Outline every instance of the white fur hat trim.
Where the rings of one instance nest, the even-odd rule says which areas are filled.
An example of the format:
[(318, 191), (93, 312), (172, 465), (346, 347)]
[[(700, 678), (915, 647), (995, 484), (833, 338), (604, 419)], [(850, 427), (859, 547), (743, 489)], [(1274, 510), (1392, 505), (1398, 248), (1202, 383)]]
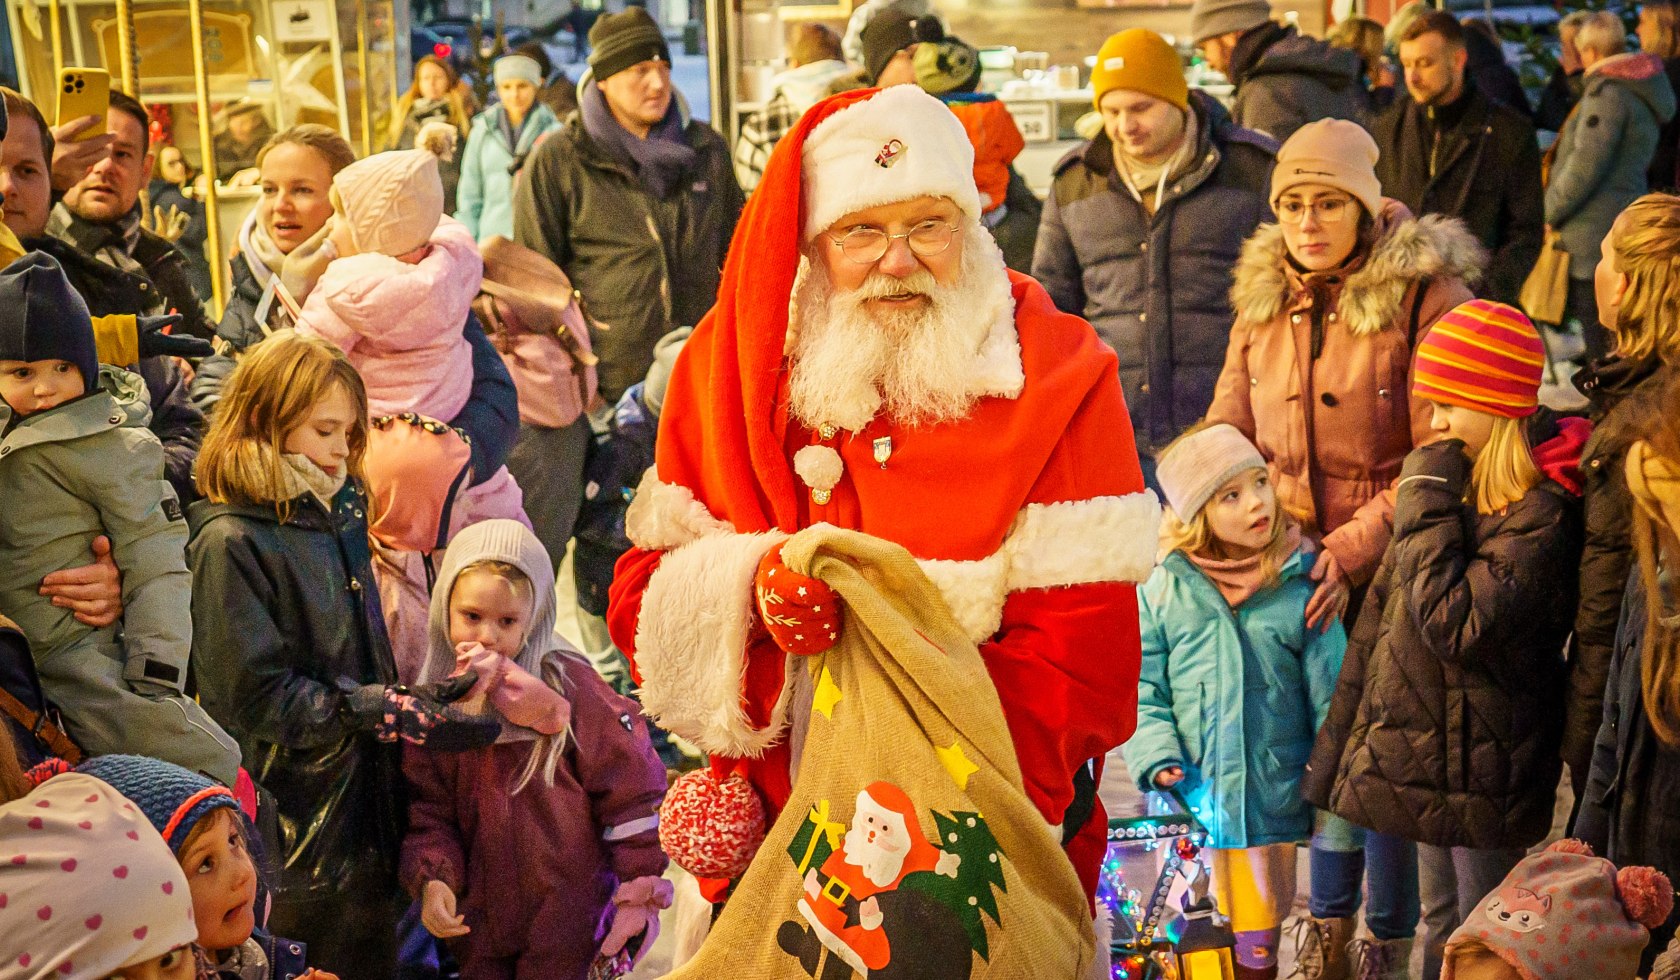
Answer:
[(911, 84), (888, 87), (867, 100), (838, 111), (814, 128), (802, 146), (802, 186), (805, 208), (804, 238), (812, 239), (842, 217), (856, 211), (924, 196), (947, 197), (969, 216), (977, 219), (982, 211), (973, 174), (974, 152), (962, 124), (945, 104)]

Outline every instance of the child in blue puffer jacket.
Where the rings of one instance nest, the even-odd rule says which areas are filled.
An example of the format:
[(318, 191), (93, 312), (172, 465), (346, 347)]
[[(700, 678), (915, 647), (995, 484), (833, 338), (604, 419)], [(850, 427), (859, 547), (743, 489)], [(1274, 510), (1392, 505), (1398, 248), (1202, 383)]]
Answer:
[(1205, 825), (1214, 894), (1237, 935), (1238, 977), (1275, 977), (1281, 928), (1296, 893), (1296, 844), (1314, 833), (1314, 810), (1300, 798), (1299, 786), (1314, 739), (1330, 703), (1347, 643), (1342, 625), (1334, 621), (1322, 632), (1307, 627), (1305, 609), (1316, 585), (1309, 577), (1314, 549), (1279, 504), (1263, 457), (1239, 431), (1226, 423), (1191, 428), (1159, 456), (1158, 478), (1170, 508), (1163, 547), (1170, 550), (1138, 594), (1142, 656), (1138, 727), (1122, 751), (1128, 768), (1145, 791), (1177, 788)]

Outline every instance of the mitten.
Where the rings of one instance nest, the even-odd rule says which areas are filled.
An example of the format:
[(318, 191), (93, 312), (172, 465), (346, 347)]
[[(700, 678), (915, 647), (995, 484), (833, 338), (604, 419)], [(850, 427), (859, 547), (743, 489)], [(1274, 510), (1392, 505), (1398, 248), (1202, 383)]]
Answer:
[(469, 716), (446, 704), (419, 696), (400, 686), (360, 685), (342, 678), (337, 684), (344, 694), (343, 711), (348, 722), (358, 729), (372, 732), (377, 740), (384, 742), (406, 741), (412, 744), (446, 752), (463, 751), (485, 747), (495, 742), (501, 731), (500, 722), (496, 718)]
[(617, 957), (636, 936), (646, 933), (633, 952), (628, 952), (626, 965), (632, 967), (646, 954), (658, 935), (660, 911), (670, 906), (674, 892), (673, 883), (657, 876), (644, 876), (620, 884), (612, 898), (613, 913), (610, 927), (600, 947), (600, 956), (609, 958)]
[(842, 622), (838, 596), (826, 583), (789, 569), (782, 561), (780, 544), (761, 558), (755, 578), (754, 590), (755, 606), (764, 625), (779, 648), (791, 655), (811, 655), (823, 653), (834, 646), (839, 636)]

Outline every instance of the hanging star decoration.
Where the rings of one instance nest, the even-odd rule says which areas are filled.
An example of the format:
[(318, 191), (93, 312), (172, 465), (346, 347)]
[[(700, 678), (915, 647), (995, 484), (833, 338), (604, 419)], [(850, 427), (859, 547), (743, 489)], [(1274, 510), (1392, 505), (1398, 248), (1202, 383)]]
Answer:
[(844, 694), (835, 682), (828, 668), (824, 666), (820, 671), (813, 695), (813, 708), (832, 721), (834, 707), (844, 698)]
[(970, 777), (980, 769), (968, 759), (959, 742), (954, 740), (950, 747), (935, 747), (935, 751), (940, 761), (960, 790), (966, 791)]

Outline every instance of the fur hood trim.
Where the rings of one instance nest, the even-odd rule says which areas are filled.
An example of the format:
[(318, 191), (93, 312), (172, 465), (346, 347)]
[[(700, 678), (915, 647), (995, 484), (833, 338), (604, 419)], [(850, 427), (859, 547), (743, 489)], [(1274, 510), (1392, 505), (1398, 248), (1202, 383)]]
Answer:
[[(1401, 203), (1385, 199), (1379, 236), (1363, 264), (1347, 278), (1336, 303), (1340, 318), (1356, 336), (1372, 335), (1396, 322), (1409, 285), (1421, 279), (1458, 278), (1470, 283), (1480, 278), (1487, 254), (1473, 234), (1458, 219), (1434, 214), (1415, 220)], [(1281, 225), (1272, 223), (1261, 226), (1244, 244), (1235, 274), (1231, 297), (1233, 308), (1241, 318), (1255, 325), (1269, 323), (1288, 311), (1298, 295), (1299, 279), (1290, 274)]]

